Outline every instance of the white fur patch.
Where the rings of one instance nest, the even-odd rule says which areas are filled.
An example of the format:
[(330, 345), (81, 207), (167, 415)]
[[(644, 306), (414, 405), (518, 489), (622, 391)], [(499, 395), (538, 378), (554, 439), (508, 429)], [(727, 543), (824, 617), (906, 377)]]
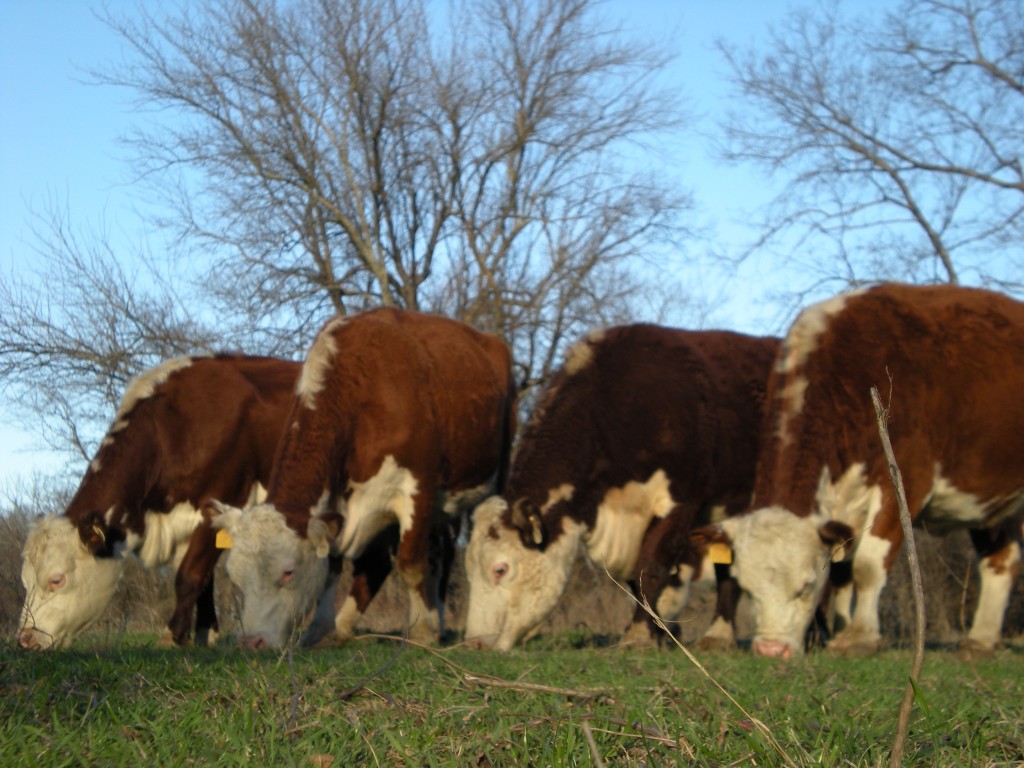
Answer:
[(832, 482), (827, 467), (822, 467), (816, 499), (816, 509), (824, 518), (845, 523), (856, 531), (864, 530), (880, 509), (882, 502), (882, 491), (878, 485), (869, 485), (865, 471), (866, 465), (862, 462), (855, 462), (836, 481)]
[(446, 492), (442, 494), (440, 505), (442, 512), (449, 517), (457, 517), (465, 510), (471, 510), (484, 501), (493, 492), (494, 484), (493, 479), (485, 484), (453, 493)]
[(340, 643), (348, 640), (355, 636), (356, 627), (362, 615), (357, 606), (355, 598), (348, 594), (341, 608), (337, 613), (335, 620), (335, 634), (336, 638)]
[(375, 537), (389, 525), (397, 521), (402, 535), (412, 528), (414, 513), (414, 496), (417, 492), (418, 483), (411, 471), (398, 465), (393, 456), (387, 455), (375, 476), (364, 482), (350, 482), (349, 491), (344, 510), (345, 522), (339, 540), (340, 551), (348, 558), (358, 557)]
[[(168, 380), (173, 373), (193, 365), (193, 357), (180, 357), (167, 360), (137, 376), (129, 383), (115, 416), (115, 422), (125, 419), (139, 401), (146, 399), (152, 396), (156, 389)], [(115, 432), (119, 428), (115, 425), (109, 432)]]
[(183, 501), (165, 513), (150, 511), (145, 512), (145, 530), (142, 536), (129, 532), (126, 538), (126, 547), (128, 551), (135, 552), (143, 564), (150, 568), (165, 565), (177, 566), (183, 557), (192, 533), (202, 522), (202, 514), (189, 503)]
[(977, 496), (961, 491), (951, 482), (942, 476), (941, 467), (936, 466), (933, 485), (921, 519), (927, 523), (929, 531), (940, 534), (967, 527), (974, 527), (984, 524), (991, 525), (1000, 521), (1001, 517), (990, 517), (992, 510), (1001, 507), (1011, 513), (1016, 509), (1014, 502), (1020, 500), (1024, 491), (1018, 491), (988, 500), (980, 500)]
[(877, 514), (877, 509), (868, 519), (865, 532), (859, 537), (853, 559), (853, 593), (856, 601), (854, 611), (849, 625), (840, 635), (874, 642), (881, 638), (878, 610), (881, 594), (887, 581), (885, 562), (892, 548), (892, 541), (873, 535), (869, 530)]
[(594, 527), (585, 538), (589, 556), (617, 578), (626, 579), (633, 577), (641, 542), (652, 519), (664, 517), (675, 505), (671, 497), (668, 478), (663, 470), (657, 470), (646, 483), (630, 482), (620, 488), (613, 488), (608, 490), (598, 508)]
[(339, 317), (328, 322), (315, 339), (302, 369), (296, 385), (296, 393), (304, 407), (314, 411), (316, 397), (322, 391), (328, 373), (332, 366), (337, 350), (337, 345), (334, 336), (334, 331), (346, 322), (345, 318)]
[[(858, 290), (841, 294), (808, 307), (801, 312), (791, 327), (784, 340), (775, 367), (778, 374), (789, 376), (802, 367), (817, 347), (819, 337), (827, 328), (830, 318), (842, 311), (850, 297), (862, 291)], [(790, 421), (802, 411), (808, 381), (803, 375), (788, 379), (778, 397), (783, 401), (782, 414), (777, 429), (780, 438), (784, 444), (791, 440)]]
[(574, 495), (575, 489), (572, 484), (564, 483), (555, 488), (550, 490), (547, 499), (542, 506), (541, 511), (543, 513), (551, 509), (555, 504), (565, 501), (570, 501)]
[(689, 602), (694, 573), (694, 569), (690, 566), (685, 564), (678, 567), (678, 576), (681, 582), (680, 586), (666, 585), (657, 599), (655, 608), (660, 617), (666, 621), (676, 621), (684, 612)]
[(128, 426), (130, 413), (140, 401), (148, 398), (176, 372), (192, 365), (193, 357), (180, 357), (167, 360), (133, 378), (128, 385), (117, 410), (111, 426), (103, 440), (97, 453), (90, 465), (94, 473), (100, 471), (102, 465), (98, 457), (99, 450), (113, 443), (114, 435)]
[(589, 333), (581, 340), (570, 346), (567, 350), (563, 367), (566, 374), (572, 376), (589, 366), (593, 357), (593, 348), (605, 338), (605, 332), (602, 328)]

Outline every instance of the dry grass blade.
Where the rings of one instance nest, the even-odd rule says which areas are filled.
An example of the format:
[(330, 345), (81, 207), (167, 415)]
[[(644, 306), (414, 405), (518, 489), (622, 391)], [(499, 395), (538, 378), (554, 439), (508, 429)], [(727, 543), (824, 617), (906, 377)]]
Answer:
[(603, 695), (603, 691), (588, 691), (550, 686), (520, 681), (511, 681), (496, 677), (471, 671), (445, 657), (443, 653), (427, 645), (415, 642), (402, 637), (380, 634), (366, 634), (357, 636), (357, 640), (370, 639), (382, 639), (400, 642), (405, 645), (419, 648), (430, 653), (439, 659), (451, 669), (459, 673), (463, 680), (473, 684), (490, 687), (549, 693), (587, 700), (594, 699)]
[(619, 582), (606, 570), (608, 577), (649, 615), (656, 624), (686, 656), (691, 663), (739, 710), (750, 722), (782, 759), (786, 765), (792, 768), (798, 768), (796, 764), (774, 737), (769, 728), (761, 721), (749, 712), (713, 677), (699, 660), (675, 637), (658, 614), (654, 611), (646, 600), (641, 602), (630, 590)]
[(598, 751), (596, 743), (592, 732), (588, 723), (584, 721), (583, 726), (583, 730), (586, 741), (595, 765), (598, 768), (604, 768), (604, 763)]

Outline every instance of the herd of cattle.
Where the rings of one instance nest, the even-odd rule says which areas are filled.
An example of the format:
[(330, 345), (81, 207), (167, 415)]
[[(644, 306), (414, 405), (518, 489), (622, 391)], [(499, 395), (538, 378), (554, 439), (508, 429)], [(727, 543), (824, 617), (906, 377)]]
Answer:
[[(721, 331), (686, 331), (641, 324), (597, 330), (571, 347), (515, 443), (517, 403), (510, 352), (499, 339), (445, 318), (387, 308), (332, 320), (320, 331), (304, 363), (228, 355), (169, 360), (134, 380), (66, 512), (37, 520), (26, 540), (22, 576), (26, 596), (17, 641), (26, 648), (64, 647), (100, 616), (116, 590), (126, 554), (150, 566), (176, 564), (176, 604), (164, 642), (212, 644), (219, 629), (212, 596), (215, 565), (227, 547), (227, 572), (243, 595), (240, 641), (253, 648), (281, 646), (305, 625), (303, 643), (347, 639), (394, 565), (409, 594), (408, 635), (437, 642), (443, 630), (443, 602), (461, 520), (472, 522), (464, 560), (469, 588), (465, 640), (486, 647), (508, 650), (543, 623), (563, 594), (576, 559), (584, 553), (669, 620), (683, 612), (691, 581), (714, 570), (718, 588), (716, 615), (702, 643), (733, 646), (736, 606), (741, 590), (752, 599), (757, 654), (787, 658), (803, 653), (805, 634), (826, 593), (836, 616), (830, 647), (842, 653), (869, 653), (880, 647), (879, 597), (902, 543), (902, 528), (869, 394), (873, 386), (888, 400), (891, 438), (912, 515), (935, 531), (968, 528), (979, 558), (980, 591), (966, 645), (978, 651), (996, 648), (1021, 553), (1024, 490), (1024, 304), (988, 290), (887, 284), (840, 295), (802, 310), (783, 340)], [(655, 642), (656, 627), (640, 607), (626, 636), (633, 643)], [(335, 595), (344, 560), (352, 561), (352, 587), (338, 610)]]

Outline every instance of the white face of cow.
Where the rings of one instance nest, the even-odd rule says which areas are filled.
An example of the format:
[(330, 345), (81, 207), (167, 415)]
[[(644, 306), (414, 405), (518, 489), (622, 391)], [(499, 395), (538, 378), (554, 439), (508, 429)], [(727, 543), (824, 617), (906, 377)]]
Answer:
[(802, 655), (804, 647), (804, 636), (813, 616), (828, 575), (831, 547), (822, 540), (819, 530), (826, 521), (821, 515), (801, 518), (782, 508), (764, 508), (745, 516), (727, 519), (721, 527), (731, 539), (734, 556), (732, 572), (743, 589), (752, 599), (756, 628), (752, 649), (756, 654), (786, 658)]
[(257, 505), (243, 512), (236, 508), (216, 504), (217, 513), (212, 517), (213, 527), (227, 530), (232, 540), (227, 562), (227, 573), (244, 595), (242, 619), (242, 641), (254, 648), (279, 647), (286, 643), (323, 591), (328, 570), (326, 551), (319, 557), (313, 543), (287, 526), (283, 517), (271, 504)]
[(47, 516), (36, 523), (27, 536), (23, 555), (22, 580), (26, 593), (19, 629), (18, 639), (22, 647), (36, 649), (67, 646), (77, 636), (100, 617), (115, 593), (123, 568), (123, 561), (119, 558), (99, 558), (91, 554), (82, 543), (76, 527), (65, 517)]
[(509, 650), (531, 630), (547, 617), (565, 590), (582, 536), (583, 526), (573, 525), (542, 551), (524, 546), (517, 531), (502, 525), (501, 517), (507, 503), (499, 497), (492, 497), (477, 508), (474, 514), (472, 535), (466, 553), (466, 566), (469, 585), (469, 600), (465, 638), (499, 650)]

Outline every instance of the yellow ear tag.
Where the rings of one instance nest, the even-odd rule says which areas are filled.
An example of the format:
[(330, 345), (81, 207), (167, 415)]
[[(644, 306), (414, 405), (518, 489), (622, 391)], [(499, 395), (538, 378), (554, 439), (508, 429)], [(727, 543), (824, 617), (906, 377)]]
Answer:
[(216, 549), (230, 549), (232, 546), (232, 539), (230, 533), (226, 530), (222, 529), (217, 531), (215, 542)]
[(732, 553), (731, 549), (727, 544), (719, 542), (714, 542), (708, 548), (708, 556), (711, 562), (715, 564), (732, 564)]

